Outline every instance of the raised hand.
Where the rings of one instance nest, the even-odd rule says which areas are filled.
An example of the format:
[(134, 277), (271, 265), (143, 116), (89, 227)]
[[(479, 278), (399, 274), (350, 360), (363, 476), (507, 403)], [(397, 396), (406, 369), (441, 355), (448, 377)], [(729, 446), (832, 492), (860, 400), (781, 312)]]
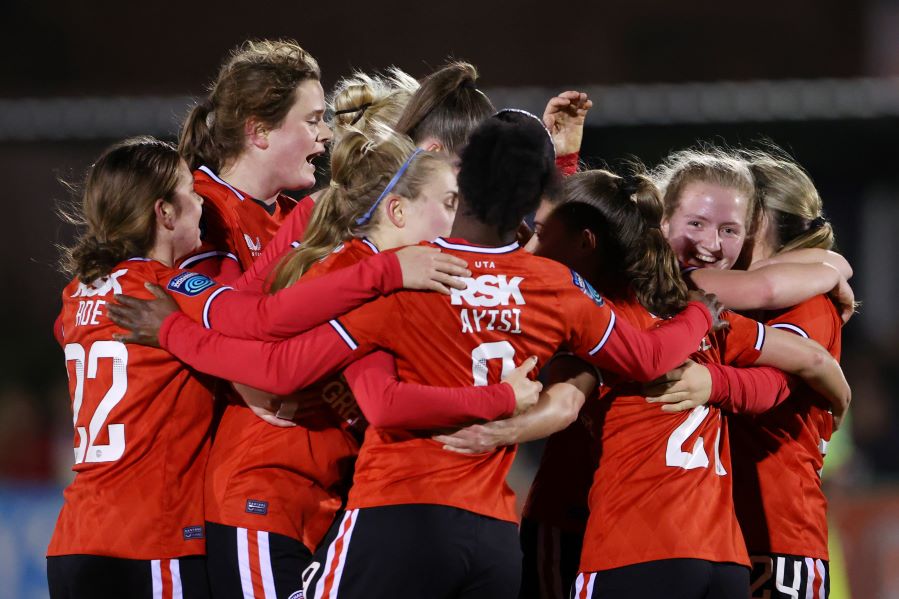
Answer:
[(403, 278), (403, 285), (405, 289), (428, 290), (436, 291), (446, 294), (450, 294), (450, 288), (465, 289), (467, 284), (458, 277), (471, 277), (471, 272), (467, 268), (467, 262), (457, 257), (443, 253), (437, 248), (422, 246), (410, 246), (397, 251), (396, 255), (400, 262)]
[(543, 116), (543, 121), (550, 133), (558, 156), (579, 152), (581, 145), (586, 114), (593, 105), (586, 93), (575, 91), (565, 91), (548, 101)]
[(107, 312), (110, 319), (117, 325), (130, 331), (131, 335), (114, 334), (113, 338), (117, 341), (159, 347), (158, 333), (166, 317), (179, 310), (177, 303), (160, 287), (149, 282), (144, 285), (157, 299), (151, 300), (144, 300), (125, 295), (118, 294), (114, 296), (117, 303), (108, 304)]

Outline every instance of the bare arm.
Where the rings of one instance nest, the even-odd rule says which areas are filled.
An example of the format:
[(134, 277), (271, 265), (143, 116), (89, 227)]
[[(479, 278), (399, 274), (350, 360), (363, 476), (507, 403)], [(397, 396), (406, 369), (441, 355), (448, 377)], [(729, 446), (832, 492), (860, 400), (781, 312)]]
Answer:
[(795, 263), (778, 263), (747, 271), (708, 269), (699, 269), (690, 271), (689, 275), (696, 286), (710, 293), (714, 293), (722, 303), (732, 310), (771, 310), (788, 308), (821, 294), (826, 294), (840, 285), (842, 280), (840, 272), (832, 266), (822, 263), (799, 264)]
[(434, 436), (435, 440), (444, 444), (444, 449), (467, 454), (486, 452), (501, 446), (513, 445), (546, 437), (569, 426), (576, 418), (587, 396), (594, 391), (599, 381), (592, 367), (573, 357), (566, 356), (557, 358), (550, 364), (549, 383), (534, 408), (515, 417), (467, 427), (452, 434)]
[(811, 263), (825, 263), (837, 269), (846, 280), (851, 279), (853, 275), (853, 269), (847, 260), (841, 255), (835, 252), (818, 248), (807, 248), (788, 251), (754, 263), (750, 266), (750, 270), (754, 270), (771, 264), (794, 263), (810, 264)]
[(803, 379), (806, 384), (826, 398), (831, 403), (836, 428), (851, 403), (851, 390), (839, 364), (821, 345), (816, 342), (781, 330), (765, 326), (765, 340), (757, 365), (773, 366)]

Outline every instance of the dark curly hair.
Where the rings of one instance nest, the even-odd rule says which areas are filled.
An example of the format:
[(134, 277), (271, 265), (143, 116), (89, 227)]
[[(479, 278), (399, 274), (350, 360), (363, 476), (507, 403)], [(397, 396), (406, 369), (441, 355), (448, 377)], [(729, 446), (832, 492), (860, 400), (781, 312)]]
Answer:
[(472, 133), (467, 145), (462, 152), (458, 181), (461, 199), (460, 210), (485, 224), (493, 226), (501, 235), (516, 230), (525, 216), (536, 209), (542, 197), (555, 195), (559, 188), (559, 177), (555, 164), (552, 142), (542, 125), (533, 119), (523, 118), (512, 121), (491, 116)]

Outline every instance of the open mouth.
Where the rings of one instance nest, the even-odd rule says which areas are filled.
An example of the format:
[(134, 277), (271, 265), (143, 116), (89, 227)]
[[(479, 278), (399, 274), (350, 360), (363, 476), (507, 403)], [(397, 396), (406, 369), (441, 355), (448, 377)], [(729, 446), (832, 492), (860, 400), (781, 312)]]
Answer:
[(719, 259), (715, 257), (707, 255), (701, 254), (694, 254), (694, 259), (700, 262), (707, 264), (712, 264), (718, 261)]

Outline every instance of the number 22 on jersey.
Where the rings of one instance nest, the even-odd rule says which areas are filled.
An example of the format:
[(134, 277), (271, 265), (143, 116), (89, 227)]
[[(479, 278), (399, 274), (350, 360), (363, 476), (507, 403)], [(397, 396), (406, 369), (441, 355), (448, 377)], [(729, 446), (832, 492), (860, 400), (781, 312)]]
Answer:
[[(76, 464), (85, 463), (113, 462), (121, 458), (125, 450), (125, 425), (112, 423), (107, 426), (109, 443), (101, 446), (96, 442), (111, 412), (123, 398), (127, 390), (127, 372), (128, 354), (126, 346), (120, 342), (104, 340), (94, 342), (87, 353), (81, 344), (73, 343), (68, 344), (64, 347), (66, 362), (74, 362), (75, 385), (73, 395), (73, 424), (79, 438), (79, 443), (74, 449)], [(87, 428), (78, 424), (84, 398), (86, 385), (90, 386), (88, 397), (95, 397), (101, 390), (92, 388), (98, 383), (90, 383), (97, 378), (99, 364), (102, 359), (111, 360), (111, 384), (91, 415)]]

